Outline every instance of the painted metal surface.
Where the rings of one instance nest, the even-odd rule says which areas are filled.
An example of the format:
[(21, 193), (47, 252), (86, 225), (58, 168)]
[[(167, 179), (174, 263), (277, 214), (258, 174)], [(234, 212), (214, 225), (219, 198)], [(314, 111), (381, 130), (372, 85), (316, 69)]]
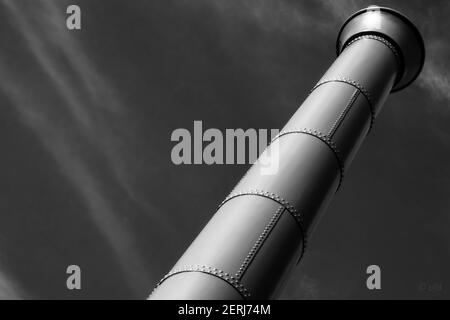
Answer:
[(424, 57), (423, 43), (418, 32), (409, 20), (391, 9), (372, 6), (356, 13), (345, 23), (339, 34), (337, 47), (339, 56), (313, 89), (305, 101), (262, 155), (278, 161), (278, 171), (274, 174), (265, 174), (261, 162), (256, 162), (219, 207), (216, 213), (172, 269), (160, 282), (152, 293), (149, 299), (260, 299), (275, 298), (290, 271), (299, 262), (305, 251), (307, 237), (313, 230), (320, 215), (342, 183), (346, 172), (359, 147), (370, 130), (383, 104), (391, 91), (401, 88), (413, 81), (421, 69)]

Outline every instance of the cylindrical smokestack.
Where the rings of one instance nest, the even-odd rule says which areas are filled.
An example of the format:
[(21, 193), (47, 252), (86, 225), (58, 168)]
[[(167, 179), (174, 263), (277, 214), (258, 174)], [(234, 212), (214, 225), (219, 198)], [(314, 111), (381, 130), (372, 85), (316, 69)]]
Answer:
[(345, 22), (338, 35), (337, 46), (338, 57), (270, 146), (265, 150), (262, 156), (277, 161), (277, 172), (273, 174), (264, 173), (264, 164), (260, 161), (256, 162), (222, 203), (214, 216), (171, 270), (159, 283), (149, 299), (264, 299), (274, 297), (289, 270), (295, 266), (304, 254), (306, 241), (318, 216), (341, 185), (349, 164), (369, 131), (389, 93), (407, 87), (418, 75), (423, 65), (425, 52), (422, 38), (415, 26), (403, 15), (389, 8), (371, 6), (354, 14)]

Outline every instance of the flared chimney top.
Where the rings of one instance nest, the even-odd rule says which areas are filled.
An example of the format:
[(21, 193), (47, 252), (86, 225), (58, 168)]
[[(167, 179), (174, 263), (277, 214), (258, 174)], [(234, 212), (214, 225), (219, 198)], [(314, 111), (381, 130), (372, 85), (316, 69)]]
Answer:
[(398, 77), (392, 91), (397, 91), (406, 87), (410, 84), (417, 78), (421, 71), (425, 60), (425, 49), (422, 37), (415, 25), (405, 16), (397, 11), (389, 8), (376, 6), (370, 6), (355, 13), (347, 19), (340, 30), (337, 41), (337, 54), (339, 55), (352, 40), (360, 36), (367, 35), (375, 35), (383, 38), (392, 44), (399, 53), (401, 64)]

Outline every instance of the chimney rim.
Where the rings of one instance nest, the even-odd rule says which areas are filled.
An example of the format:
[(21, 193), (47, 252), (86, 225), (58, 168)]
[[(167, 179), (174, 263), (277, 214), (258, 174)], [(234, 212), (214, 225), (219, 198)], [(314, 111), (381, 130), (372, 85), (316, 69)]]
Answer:
[[(372, 12), (381, 12), (390, 14), (401, 20), (408, 28), (412, 33), (417, 41), (420, 59), (416, 65), (407, 65), (409, 61), (404, 61), (404, 65), (405, 69), (409, 67), (413, 69), (413, 74), (405, 78), (406, 70), (400, 75), (400, 79), (394, 86), (391, 92), (396, 92), (408, 86), (418, 78), (423, 68), (425, 61), (425, 46), (423, 38), (420, 32), (413, 22), (405, 15), (396, 10), (386, 7), (372, 5), (354, 13), (344, 22), (339, 31), (336, 44), (336, 51), (338, 56), (345, 48), (349, 41), (351, 41), (354, 37), (347, 38), (344, 42), (341, 41), (342, 35), (345, 29), (351, 21), (352, 21), (357, 17), (365, 13)], [(354, 35), (368, 34), (372, 33), (379, 36), (384, 33), (376, 30), (370, 31), (366, 30)], [(395, 41), (395, 38), (393, 45), (400, 48), (402, 56), (405, 56), (405, 53)], [(388, 41), (394, 40), (387, 34), (384, 35)]]

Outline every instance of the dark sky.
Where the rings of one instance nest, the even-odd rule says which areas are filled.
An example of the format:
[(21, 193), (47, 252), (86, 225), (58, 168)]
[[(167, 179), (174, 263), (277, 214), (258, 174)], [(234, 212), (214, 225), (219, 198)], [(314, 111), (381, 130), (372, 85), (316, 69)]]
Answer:
[[(177, 128), (192, 129), (194, 120), (202, 120), (205, 128), (281, 128), (335, 58), (335, 41), (339, 27), (350, 13), (374, 3), (370, 1), (192, 0), (94, 0), (0, 0), (0, 264), (0, 298), (77, 299), (119, 298), (144, 299), (160, 278), (167, 272), (205, 224), (246, 169), (247, 165), (173, 165), (170, 158), (172, 131)], [(321, 219), (303, 261), (291, 277), (282, 298), (296, 299), (405, 298), (450, 298), (450, 105), (450, 42), (450, 1), (378, 1), (402, 12), (417, 24), (426, 41), (427, 59), (423, 73), (413, 85), (391, 96), (347, 175), (342, 187)], [(65, 24), (66, 6), (77, 3), (82, 9), (82, 31), (68, 31)], [(382, 272), (382, 290), (375, 292), (366, 290), (366, 267), (371, 264), (380, 265)], [(82, 268), (82, 291), (66, 290), (66, 267), (73, 263)]]

